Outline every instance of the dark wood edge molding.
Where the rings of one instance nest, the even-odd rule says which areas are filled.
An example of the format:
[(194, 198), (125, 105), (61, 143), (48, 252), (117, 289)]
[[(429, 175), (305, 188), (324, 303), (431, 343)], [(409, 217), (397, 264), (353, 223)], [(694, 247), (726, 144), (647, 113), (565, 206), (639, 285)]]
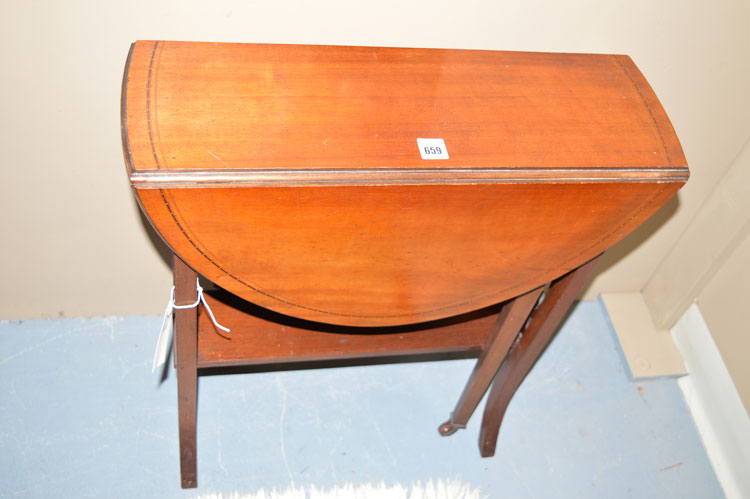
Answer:
[(138, 189), (258, 186), (358, 185), (444, 184), (523, 183), (586, 183), (622, 181), (631, 182), (686, 182), (690, 174), (686, 167), (654, 168), (515, 168), (480, 169), (466, 168), (436, 169), (318, 169), (274, 170), (270, 169), (193, 171), (189, 170), (159, 170), (135, 171), (130, 174), (131, 185)]
[(121, 136), (123, 152), (124, 157), (128, 173), (132, 176), (136, 171), (133, 162), (128, 133), (127, 112), (127, 93), (129, 78), (129, 73), (131, 60), (135, 45), (133, 42), (130, 46), (123, 74), (121, 96), (121, 114), (120, 118), (121, 130)]

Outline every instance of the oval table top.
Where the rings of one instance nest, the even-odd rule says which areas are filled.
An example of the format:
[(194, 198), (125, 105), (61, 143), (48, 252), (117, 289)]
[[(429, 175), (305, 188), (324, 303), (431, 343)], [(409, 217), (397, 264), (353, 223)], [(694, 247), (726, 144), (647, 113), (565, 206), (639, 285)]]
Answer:
[(688, 178), (686, 161), (671, 124), (645, 78), (627, 56), (363, 47), (197, 43), (144, 41), (133, 44), (126, 64), (122, 98), (123, 145), (129, 176), (142, 209), (170, 248), (204, 277), (240, 297), (277, 312), (313, 321), (354, 326), (386, 326), (416, 323), (456, 315), (500, 302), (550, 281), (588, 261), (628, 234), (675, 194)]

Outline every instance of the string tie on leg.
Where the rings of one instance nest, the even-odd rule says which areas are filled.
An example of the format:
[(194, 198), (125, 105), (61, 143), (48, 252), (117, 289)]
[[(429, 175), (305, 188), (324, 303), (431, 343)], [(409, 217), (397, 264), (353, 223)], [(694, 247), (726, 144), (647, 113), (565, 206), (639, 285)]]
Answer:
[(168, 347), (173, 323), (172, 318), (174, 310), (178, 310), (194, 308), (202, 303), (212, 322), (217, 329), (230, 334), (230, 329), (219, 324), (205, 298), (203, 290), (199, 283), (198, 279), (196, 279), (196, 287), (197, 297), (194, 303), (186, 305), (175, 305), (175, 288), (173, 285), (171, 290), (170, 299), (165, 310), (157, 345), (154, 360), (152, 367), (152, 373), (158, 367), (166, 362)]

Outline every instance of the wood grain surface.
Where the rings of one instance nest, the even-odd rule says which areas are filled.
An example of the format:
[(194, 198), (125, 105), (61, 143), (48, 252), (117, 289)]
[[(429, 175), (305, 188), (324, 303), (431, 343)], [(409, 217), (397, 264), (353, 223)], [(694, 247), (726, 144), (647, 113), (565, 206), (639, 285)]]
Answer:
[(385, 328), (357, 328), (314, 323), (276, 314), (238, 299), (227, 293), (215, 293), (205, 296), (213, 312), (221, 318), (223, 325), (231, 329), (229, 334), (220, 333), (203, 310), (199, 310), (198, 367), (265, 365), (337, 360), (390, 358), (452, 353), (473, 357), (479, 356), (489, 332), (497, 321), (500, 307), (494, 306), (457, 317), (415, 326), (400, 326)]
[[(123, 145), (131, 180), (142, 208), (170, 248), (203, 276), (242, 298), (281, 313), (314, 321), (353, 326), (388, 326), (434, 320), (489, 306), (540, 286), (590, 260), (633, 230), (675, 193), (688, 177), (684, 156), (667, 116), (644, 78), (627, 56), (387, 48), (161, 42), (136, 42), (128, 59), (123, 85)], [(422, 160), (416, 138), (443, 138), (450, 159)]]
[[(134, 44), (126, 75), (127, 104), (125, 115), (133, 170), (300, 169), (321, 168), (478, 168), (619, 167), (644, 168), (685, 167), (685, 159), (668, 118), (645, 79), (627, 56), (363, 47), (195, 43), (145, 41)], [(443, 137), (451, 157), (447, 160), (422, 161), (415, 140), (419, 138)]]

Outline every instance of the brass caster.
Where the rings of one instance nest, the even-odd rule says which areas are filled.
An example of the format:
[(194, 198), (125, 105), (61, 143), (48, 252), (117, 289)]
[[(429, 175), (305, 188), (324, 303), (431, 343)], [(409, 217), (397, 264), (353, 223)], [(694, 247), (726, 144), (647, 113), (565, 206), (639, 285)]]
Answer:
[(455, 433), (461, 427), (456, 425), (450, 421), (447, 421), (439, 426), (438, 430), (441, 436), (449, 436)]

